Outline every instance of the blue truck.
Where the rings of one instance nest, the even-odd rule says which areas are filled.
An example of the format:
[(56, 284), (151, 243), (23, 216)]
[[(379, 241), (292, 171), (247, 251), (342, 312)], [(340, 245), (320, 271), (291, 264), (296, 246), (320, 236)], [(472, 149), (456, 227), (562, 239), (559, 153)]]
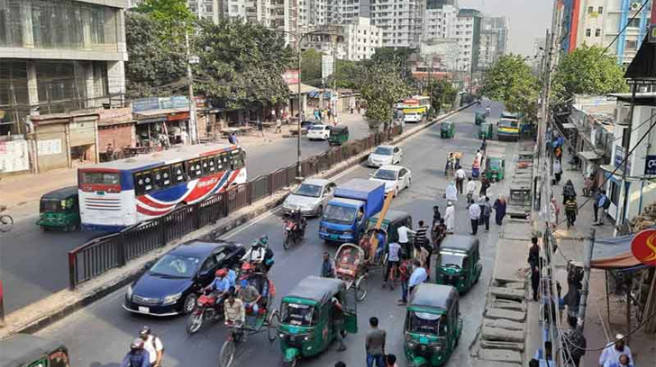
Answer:
[(336, 188), (334, 198), (330, 200), (324, 210), (320, 224), (319, 237), (327, 242), (350, 243), (357, 243), (364, 231), (367, 221), (378, 213), (383, 207), (385, 196), (385, 187), (384, 183), (360, 179), (353, 179)]

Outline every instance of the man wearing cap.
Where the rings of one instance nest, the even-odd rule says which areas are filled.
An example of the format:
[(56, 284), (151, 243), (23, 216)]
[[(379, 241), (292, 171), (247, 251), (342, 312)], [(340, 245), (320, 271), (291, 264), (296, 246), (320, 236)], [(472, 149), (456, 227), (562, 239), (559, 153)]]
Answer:
[(161, 367), (162, 363), (163, 351), (163, 345), (160, 338), (152, 334), (151, 330), (148, 326), (144, 326), (140, 333), (140, 338), (143, 340), (144, 346), (143, 348), (148, 352), (149, 357), (150, 367)]
[(624, 336), (621, 334), (616, 334), (616, 341), (607, 345), (602, 352), (599, 359), (599, 366), (604, 367), (608, 367), (614, 364), (618, 363), (619, 359), (621, 355), (626, 355), (629, 360), (629, 366), (634, 364), (630, 348), (625, 344)]
[(121, 367), (150, 367), (150, 358), (148, 352), (144, 348), (144, 343), (142, 339), (138, 338), (132, 342), (130, 346), (130, 350), (125, 356), (121, 364)]

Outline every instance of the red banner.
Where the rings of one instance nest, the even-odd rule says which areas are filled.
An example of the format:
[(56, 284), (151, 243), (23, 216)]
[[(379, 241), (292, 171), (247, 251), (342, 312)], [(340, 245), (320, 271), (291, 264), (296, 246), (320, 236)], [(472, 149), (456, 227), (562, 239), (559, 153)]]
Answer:
[(631, 243), (631, 249), (633, 256), (643, 264), (651, 266), (656, 266), (656, 229), (647, 229), (636, 234)]
[(283, 81), (287, 84), (297, 84), (299, 81), (300, 74), (298, 69), (292, 69), (285, 71), (282, 75)]

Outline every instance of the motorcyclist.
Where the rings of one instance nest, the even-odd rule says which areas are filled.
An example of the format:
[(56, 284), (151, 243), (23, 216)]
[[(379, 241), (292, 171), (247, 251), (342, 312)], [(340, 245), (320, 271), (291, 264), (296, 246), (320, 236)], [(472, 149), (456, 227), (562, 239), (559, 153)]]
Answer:
[(206, 289), (212, 292), (217, 298), (217, 304), (224, 299), (231, 286), (229, 277), (228, 276), (228, 271), (225, 269), (218, 269), (215, 273), (215, 278), (211, 284), (206, 287)]
[(290, 219), (295, 223), (296, 227), (295, 229), (300, 231), (300, 233), (304, 233), (306, 224), (306, 222), (304, 218), (301, 213), (301, 209), (296, 209), (292, 211)]
[(130, 350), (125, 356), (121, 364), (121, 367), (150, 367), (150, 358), (148, 352), (144, 348), (144, 343), (142, 339), (138, 338), (132, 342), (130, 346)]
[(490, 106), (488, 106), (487, 105), (486, 110), (485, 114), (487, 118), (488, 117), (490, 116), (490, 112), (491, 110)]
[(253, 264), (257, 264), (261, 263), (264, 265), (264, 269), (267, 273), (272, 266), (274, 262), (274, 255), (273, 251), (268, 246), (268, 235), (263, 235), (257, 240), (241, 259), (243, 262), (247, 262)]

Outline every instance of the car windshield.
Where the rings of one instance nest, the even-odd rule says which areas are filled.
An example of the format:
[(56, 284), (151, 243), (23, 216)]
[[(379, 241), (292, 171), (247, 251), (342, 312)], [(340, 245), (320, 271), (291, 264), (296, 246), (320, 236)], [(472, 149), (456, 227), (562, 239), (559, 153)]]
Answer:
[(518, 121), (516, 120), (499, 120), (498, 124), (500, 128), (501, 127), (508, 127), (517, 128), (518, 126)]
[(334, 205), (328, 205), (325, 209), (323, 214), (323, 218), (325, 221), (344, 224), (350, 224), (354, 221), (356, 214), (356, 209), (351, 207), (345, 207)]
[(377, 147), (375, 151), (374, 150), (374, 154), (381, 155), (392, 155), (393, 151), (392, 148), (382, 147)]
[(375, 173), (373, 177), (377, 179), (386, 180), (396, 180), (397, 178), (397, 172), (392, 170), (386, 170), (380, 169), (375, 172)]
[(52, 212), (57, 212), (64, 211), (65, 207), (63, 204), (65, 204), (65, 201), (57, 199), (42, 199), (40, 202), (40, 211), (41, 213)]
[(311, 130), (316, 131), (320, 131), (324, 130), (324, 126), (322, 125), (316, 125), (311, 127)]
[(82, 184), (97, 184), (116, 185), (120, 184), (119, 173), (99, 172), (93, 172), (83, 171), (80, 177)]
[(501, 165), (501, 161), (500, 160), (492, 159), (489, 162), (489, 168), (495, 169), (499, 169)]
[(445, 251), (441, 251), (439, 259), (440, 266), (454, 266), (462, 267), (463, 261), (466, 256), (465, 254), (451, 252)]
[(322, 187), (318, 185), (305, 184), (302, 184), (294, 191), (294, 195), (310, 197), (319, 197), (321, 193)]
[(281, 312), (281, 322), (284, 324), (299, 326), (311, 326), (313, 323), (313, 317), (314, 307), (309, 305), (292, 303), (288, 303), (284, 302), (286, 303), (282, 303)]
[(424, 312), (419, 312), (409, 311), (409, 320), (408, 324), (409, 332), (436, 335), (446, 335), (446, 315), (442, 314), (443, 315)]
[(191, 278), (194, 274), (196, 269), (200, 263), (200, 259), (196, 257), (190, 256), (171, 254), (167, 254), (156, 262), (150, 270), (150, 274), (172, 277), (185, 278)]

